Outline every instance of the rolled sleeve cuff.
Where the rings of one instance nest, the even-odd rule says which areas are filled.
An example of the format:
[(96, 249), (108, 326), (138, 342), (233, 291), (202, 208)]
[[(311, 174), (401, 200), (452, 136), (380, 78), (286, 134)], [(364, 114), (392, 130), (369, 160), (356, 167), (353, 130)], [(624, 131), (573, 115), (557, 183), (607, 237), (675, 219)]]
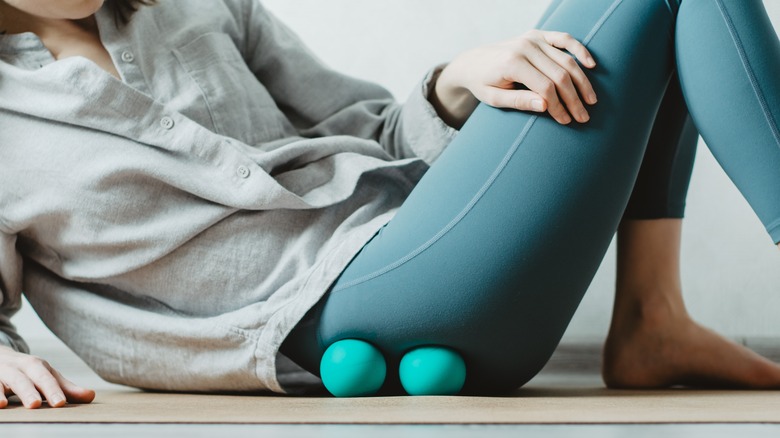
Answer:
[(446, 124), (438, 115), (428, 98), (434, 86), (439, 75), (446, 64), (442, 64), (431, 69), (420, 84), (411, 94), (405, 103), (402, 115), (402, 121), (407, 142), (414, 155), (420, 158), (430, 165), (434, 162), (446, 147), (457, 135), (458, 130)]
[(18, 352), (30, 354), (29, 348), (25, 341), (18, 337), (14, 338), (5, 333), (0, 332), (0, 346), (4, 346), (9, 347)]

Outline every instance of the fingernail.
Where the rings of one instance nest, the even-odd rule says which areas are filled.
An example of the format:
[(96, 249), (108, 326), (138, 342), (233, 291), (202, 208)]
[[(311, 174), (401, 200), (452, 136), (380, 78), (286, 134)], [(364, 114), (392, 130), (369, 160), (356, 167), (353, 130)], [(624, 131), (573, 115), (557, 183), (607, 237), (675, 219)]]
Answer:
[(563, 123), (566, 124), (570, 123), (572, 121), (570, 117), (567, 115), (563, 117)]
[(589, 119), (589, 115), (587, 112), (583, 111), (581, 112), (580, 113), (580, 119), (583, 123), (588, 121)]
[(57, 405), (64, 401), (64, 400), (61, 396), (55, 395), (56, 396), (52, 396), (50, 400), (48, 400), (50, 405)]
[(588, 97), (590, 103), (593, 104), (597, 103), (598, 102), (597, 98), (595, 94), (591, 93)]
[(544, 109), (544, 105), (542, 101), (537, 99), (533, 99), (531, 102), (532, 109), (535, 111), (543, 111)]
[(587, 59), (588, 64), (592, 67), (595, 67), (596, 63), (594, 59), (592, 57), (588, 56)]

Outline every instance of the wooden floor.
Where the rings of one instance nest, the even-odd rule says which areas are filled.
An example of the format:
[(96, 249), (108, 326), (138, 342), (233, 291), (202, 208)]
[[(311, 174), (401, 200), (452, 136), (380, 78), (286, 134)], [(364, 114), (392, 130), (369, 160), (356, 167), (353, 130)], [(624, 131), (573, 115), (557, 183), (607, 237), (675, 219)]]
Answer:
[[(584, 341), (561, 346), (543, 372), (528, 384), (520, 396), (494, 400), (498, 409), (490, 409), (490, 398), (468, 400), (460, 398), (432, 399), (401, 397), (357, 402), (353, 405), (334, 404), (333, 399), (312, 399), (291, 409), (283, 407), (292, 398), (245, 398), (240, 407), (252, 409), (253, 403), (271, 403), (258, 410), (277, 409), (277, 415), (264, 422), (277, 424), (239, 424), (254, 422), (263, 415), (234, 417), (226, 409), (237, 405), (218, 406), (217, 400), (200, 395), (197, 403), (180, 410), (168, 409), (175, 416), (183, 411), (190, 416), (176, 424), (166, 424), (170, 418), (164, 411), (156, 417), (134, 417), (136, 408), (121, 405), (126, 398), (111, 398), (110, 394), (146, 396), (148, 394), (129, 392), (127, 388), (102, 381), (62, 344), (51, 341), (36, 344), (34, 353), (46, 358), (72, 380), (95, 389), (104, 402), (102, 408), (110, 416), (95, 422), (84, 420), (80, 423), (47, 423), (45, 411), (29, 411), (18, 406), (0, 412), (0, 437), (77, 436), (81, 438), (112, 436), (143, 436), (147, 438), (168, 436), (211, 437), (218, 433), (233, 437), (254, 436), (291, 437), (295, 436), (384, 437), (424, 436), (454, 438), (489, 434), (496, 437), (524, 435), (549, 437), (578, 436), (687, 437), (754, 436), (780, 436), (780, 392), (710, 393), (697, 394), (689, 392), (665, 393), (602, 397), (604, 389), (599, 376), (600, 344)], [(680, 421), (676, 414), (704, 414), (694, 424), (656, 424), (651, 413), (644, 417), (631, 417), (646, 409), (635, 410), (637, 399), (645, 403), (649, 411), (660, 405), (669, 422)], [(775, 360), (779, 359), (777, 342), (757, 340), (742, 341), (751, 348)], [(337, 423), (370, 423), (366, 424), (324, 424), (334, 422), (327, 412), (333, 406), (347, 407)], [(589, 411), (602, 415), (609, 411), (605, 421), (592, 421)], [(571, 419), (567, 424), (527, 424), (532, 423), (555, 423), (558, 415)], [(528, 421), (528, 405), (536, 410), (537, 421)], [(734, 413), (742, 414), (746, 419), (736, 424), (727, 424), (735, 418)], [(326, 413), (320, 420), (310, 415), (319, 408)], [(71, 413), (98, 412), (96, 404), (91, 411), (75, 409)], [(308, 417), (311, 424), (291, 424)], [(432, 419), (439, 424), (412, 424)], [(476, 421), (469, 421), (468, 412), (474, 413)], [(639, 418), (640, 424), (631, 424), (631, 418)], [(48, 409), (61, 415), (69, 411)], [(209, 424), (187, 424), (202, 420)], [(526, 424), (501, 424), (515, 421)], [(421, 414), (431, 411), (431, 418)], [(437, 414), (446, 421), (435, 420)], [(754, 416), (762, 413), (770, 417)], [(713, 415), (720, 408), (721, 414)]]

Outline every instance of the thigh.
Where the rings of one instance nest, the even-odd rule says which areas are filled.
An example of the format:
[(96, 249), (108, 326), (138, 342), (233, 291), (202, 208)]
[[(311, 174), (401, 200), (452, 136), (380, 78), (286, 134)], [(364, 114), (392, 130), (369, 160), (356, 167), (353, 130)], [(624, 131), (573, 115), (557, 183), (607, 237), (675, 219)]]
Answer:
[(546, 22), (545, 28), (566, 31), (587, 43), (600, 66), (588, 74), (600, 98), (588, 124), (563, 126), (548, 117), (480, 105), (454, 141), (435, 162), (395, 216), (353, 260), (308, 320), (319, 355), (331, 343), (347, 337), (371, 341), (383, 351), (392, 371), (405, 351), (421, 345), (445, 345), (460, 351), (467, 365), (466, 391), (492, 392), (517, 388), (535, 374), (549, 358), (589, 284), (611, 240), (631, 192), (656, 113), (673, 68), (670, 31), (674, 21), (664, 1), (564, 0)]

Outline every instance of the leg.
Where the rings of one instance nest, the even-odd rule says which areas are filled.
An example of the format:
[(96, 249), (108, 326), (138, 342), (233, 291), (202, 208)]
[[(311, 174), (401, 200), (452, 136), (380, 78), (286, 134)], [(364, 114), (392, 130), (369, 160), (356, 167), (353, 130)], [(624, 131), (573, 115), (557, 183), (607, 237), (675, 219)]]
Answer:
[(780, 387), (780, 366), (696, 323), (687, 313), (682, 297), (679, 268), (679, 249), (682, 220), (673, 218), (649, 220), (627, 220), (621, 224), (618, 236), (618, 269), (617, 288), (612, 323), (605, 347), (602, 373), (606, 384), (611, 387), (630, 388), (655, 388), (676, 385), (718, 387), (775, 388)]
[[(326, 346), (342, 338), (361, 338), (378, 345), (393, 370), (406, 350), (425, 345), (445, 345), (460, 352), (467, 363), (467, 390), (485, 392), (512, 390), (528, 380), (542, 367), (557, 344), (605, 252), (626, 205), (658, 107), (673, 68), (671, 37), (673, 18), (670, 7), (663, 1), (564, 1), (545, 27), (568, 31), (587, 43), (601, 64), (591, 78), (601, 98), (587, 126), (561, 127), (548, 118), (480, 106), (457, 138), (426, 175), (393, 220), (356, 257), (324, 299), (285, 342), (285, 353), (312, 371)], [(314, 347), (304, 352), (294, 346), (308, 344)]]
[(623, 222), (630, 220), (642, 220), (666, 218), (680, 218), (684, 216), (685, 203), (699, 136), (685, 103), (678, 78), (675, 73), (669, 83), (654, 123), (640, 170), (625, 212), (623, 216)]
[[(603, 375), (608, 386), (623, 387), (657, 387), (677, 384), (740, 387), (777, 387), (780, 383), (780, 366), (775, 364), (697, 324), (688, 315), (682, 299), (678, 261), (681, 227), (682, 212), (694, 147), (685, 145), (695, 139), (685, 103), (673, 79), (659, 114), (637, 182), (618, 234), (618, 276), (613, 319), (604, 352)], [(679, 145), (677, 153), (670, 153)]]
[[(315, 314), (316, 359), (331, 342), (347, 338), (366, 339), (379, 347), (388, 360), (388, 370), (396, 369), (401, 356), (411, 348), (426, 345), (446, 345), (463, 354), (467, 367), (466, 391), (495, 392), (516, 388), (534, 376), (550, 357), (603, 257), (625, 209), (660, 102), (674, 67), (671, 34), (674, 19), (664, 1), (628, 1), (602, 0), (583, 2), (563, 1), (544, 27), (567, 31), (587, 43), (601, 66), (590, 75), (600, 97), (587, 125), (563, 127), (547, 117), (480, 106), (457, 137), (420, 182), (393, 220), (355, 257)], [(316, 370), (316, 361), (287, 354), (304, 366)]]
[[(714, 0), (710, 1), (682, 1), (677, 24), (676, 55), (680, 78), (685, 98), (696, 126), (713, 154), (756, 213), (775, 243), (780, 242), (780, 131), (780, 80), (780, 42), (765, 11), (761, 0)], [(713, 80), (716, 72), (719, 80)]]

